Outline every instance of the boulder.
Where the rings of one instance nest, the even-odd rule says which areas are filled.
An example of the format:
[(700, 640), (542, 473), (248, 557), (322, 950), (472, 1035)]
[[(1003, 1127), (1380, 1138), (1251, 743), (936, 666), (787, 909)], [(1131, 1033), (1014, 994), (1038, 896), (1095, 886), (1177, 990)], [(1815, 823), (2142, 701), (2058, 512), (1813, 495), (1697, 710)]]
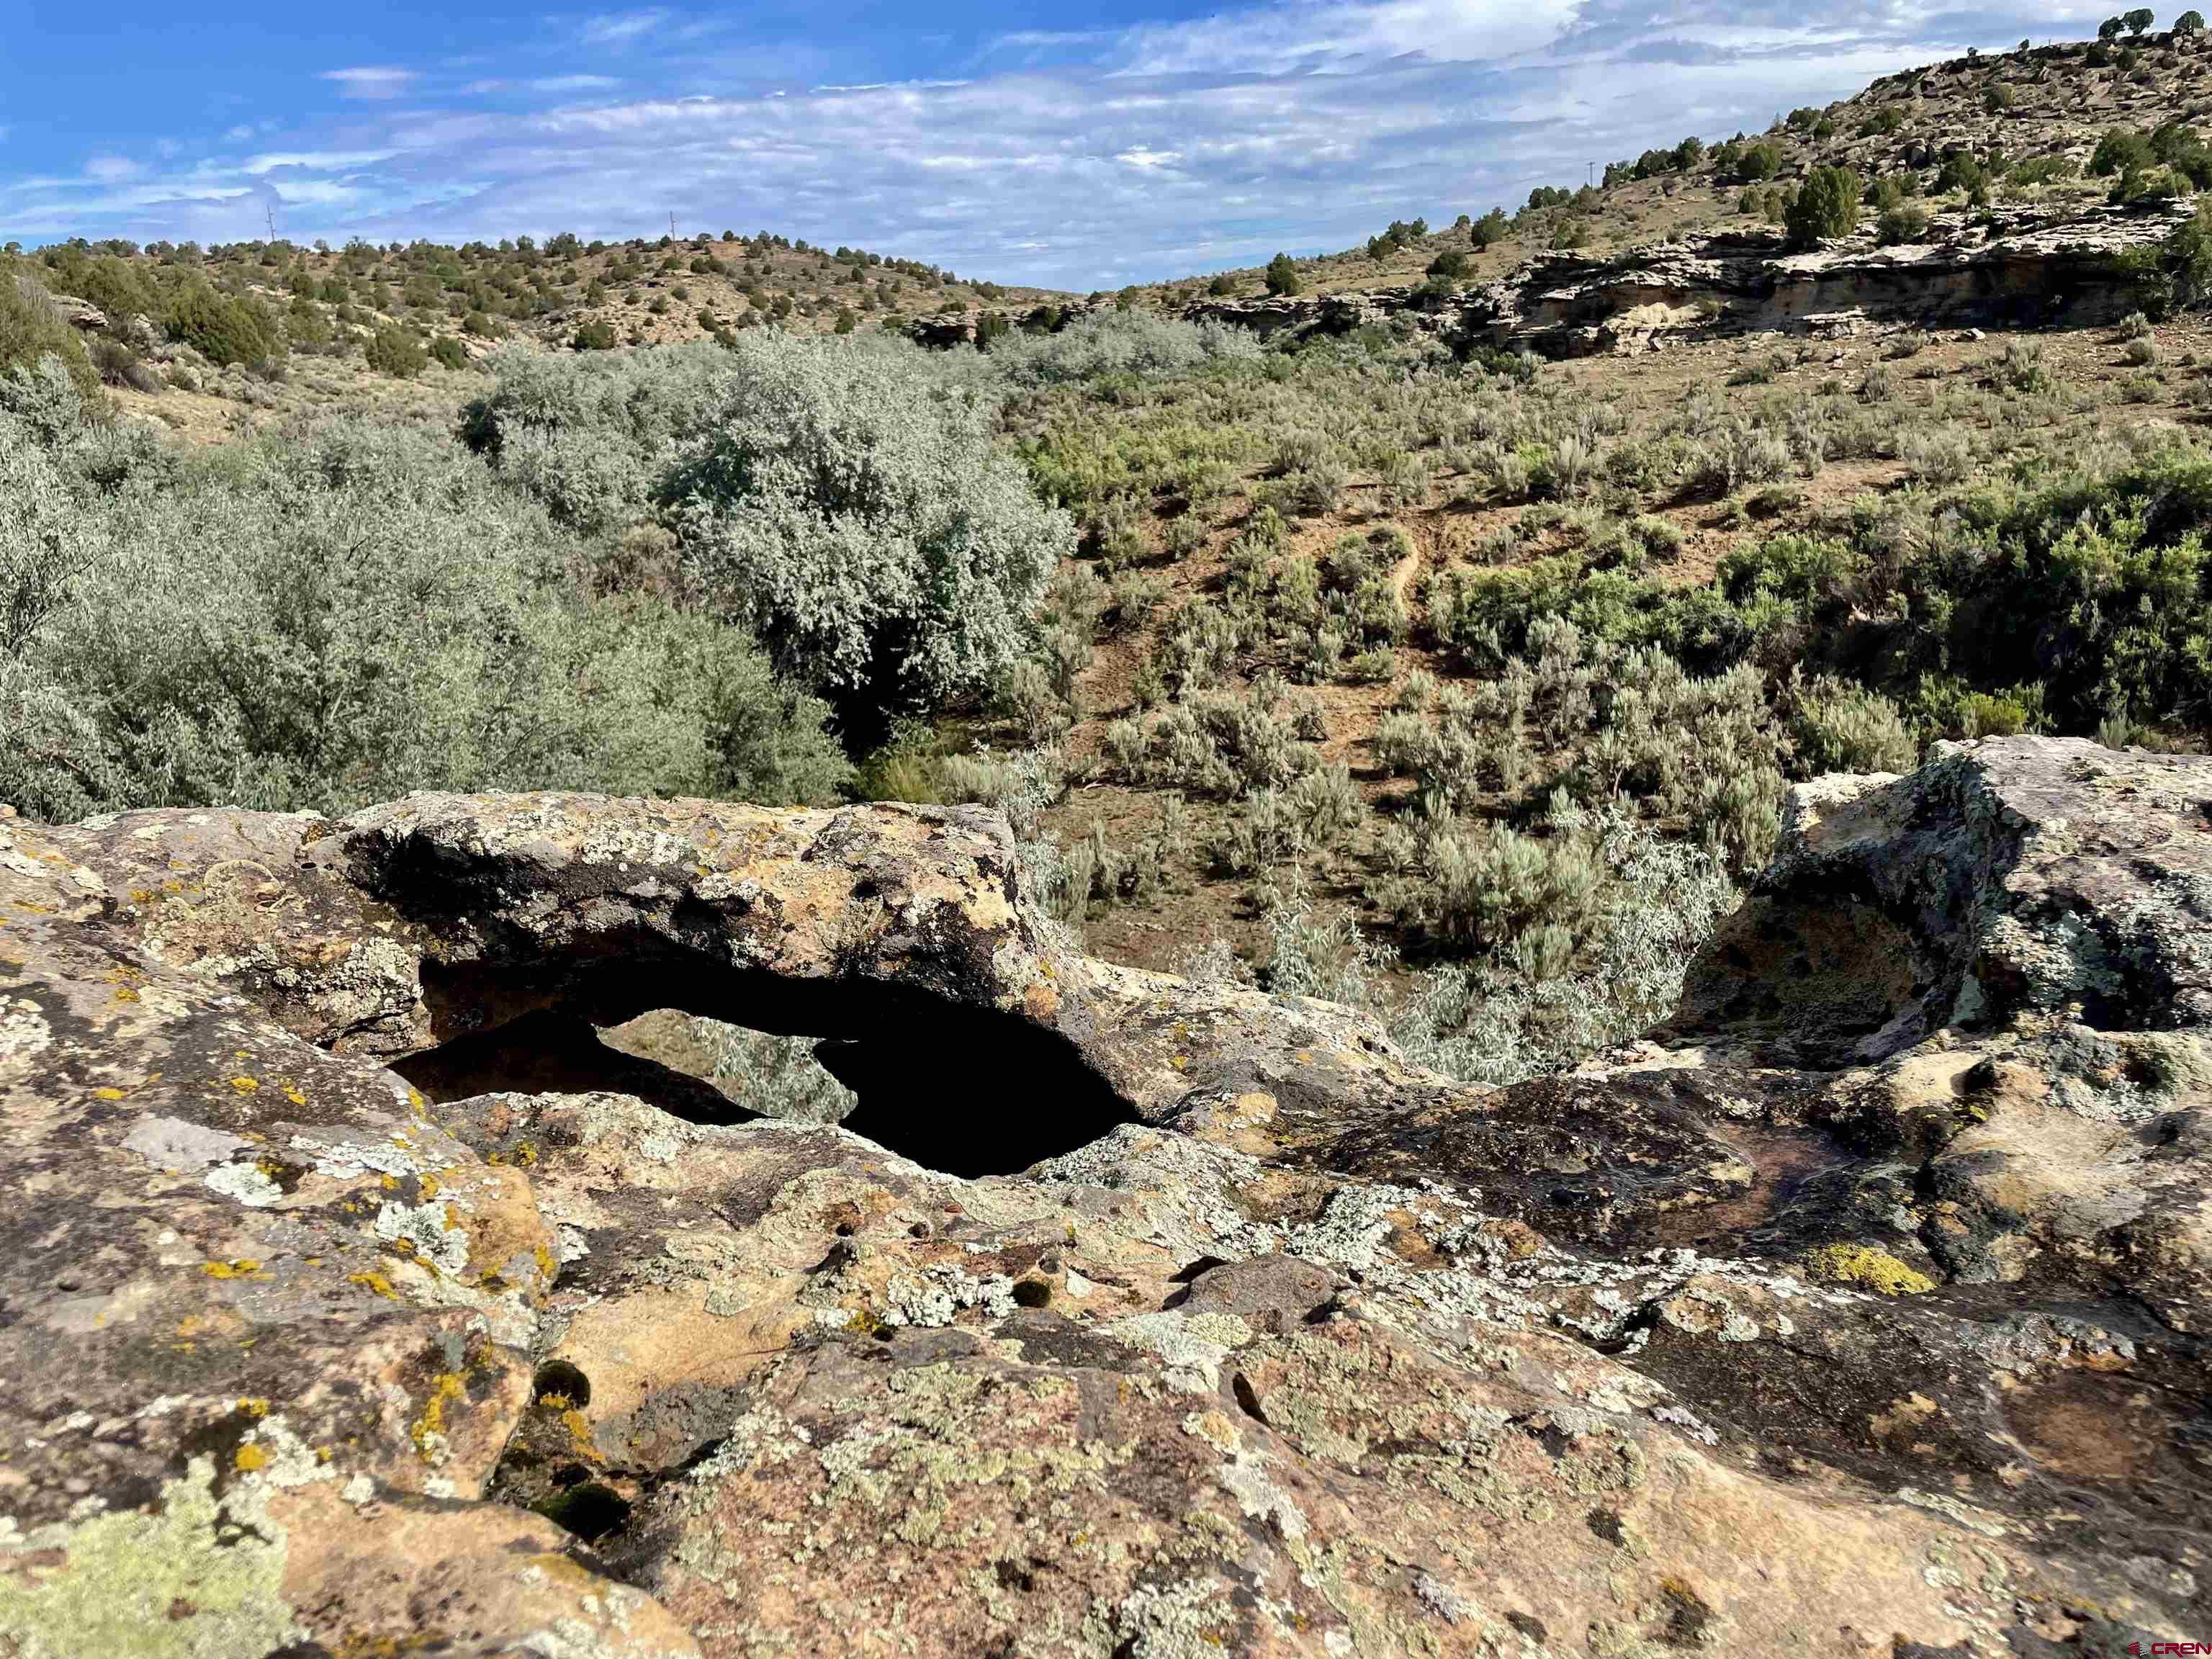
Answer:
[(51, 295), (52, 305), (62, 320), (76, 329), (86, 332), (106, 328), (108, 319), (102, 310), (90, 302), (73, 295)]

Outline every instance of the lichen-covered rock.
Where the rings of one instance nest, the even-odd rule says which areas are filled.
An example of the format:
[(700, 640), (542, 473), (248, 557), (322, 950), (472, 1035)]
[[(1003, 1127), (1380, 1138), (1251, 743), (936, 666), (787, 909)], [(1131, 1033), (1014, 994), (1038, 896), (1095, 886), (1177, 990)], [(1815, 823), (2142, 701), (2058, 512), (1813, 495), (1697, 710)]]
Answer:
[[(871, 1654), (1093, 1656), (2106, 1652), (2207, 1627), (2212, 1589), (2200, 1513), (2212, 1493), (2203, 1341), (2212, 1255), (2203, 919), (2212, 763), (2022, 738), (1951, 749), (1913, 776), (1808, 785), (1754, 903), (1702, 958), (1666, 1040), (1583, 1073), (1490, 1091), (1418, 1072), (1352, 1012), (1117, 968), (1072, 953), (1024, 895), (1004, 825), (975, 811), (875, 806), (821, 813), (570, 796), (416, 797), (339, 822), (230, 811), (139, 813), (58, 829), (0, 819), (0, 1166), (14, 1194), (0, 1291), (0, 1652), (32, 1656)], [(842, 1127), (787, 1124), (597, 1041), (598, 1030), (658, 1007), (816, 1036), (861, 1103)]]
[(2082, 739), (2023, 738), (1978, 744), (1942, 744), (1929, 763), (1908, 777), (1827, 778), (1791, 792), (1780, 847), (1746, 908), (1717, 936), (1692, 977), (1681, 1031), (1763, 1036), (1775, 1051), (1821, 1060), (1880, 1058), (1944, 1026), (1992, 1028), (2026, 1011), (2072, 1013), (2100, 1030), (2197, 1029), (2212, 1019), (2212, 758), (2106, 751)]

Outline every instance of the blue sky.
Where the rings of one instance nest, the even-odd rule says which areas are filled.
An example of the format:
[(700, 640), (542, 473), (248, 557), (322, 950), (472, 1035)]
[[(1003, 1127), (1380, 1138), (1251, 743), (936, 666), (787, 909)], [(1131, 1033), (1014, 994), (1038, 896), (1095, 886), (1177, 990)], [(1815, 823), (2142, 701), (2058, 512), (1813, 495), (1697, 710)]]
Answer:
[(1079, 0), (1050, 8), (946, 0), (920, 5), (859, 0), (565, 12), (372, 0), (348, 6), (0, 0), (0, 240), (33, 245), (72, 235), (229, 240), (277, 231), (294, 239), (496, 238), (566, 229), (608, 240), (662, 230), (762, 229), (941, 262), (965, 274), (1087, 289), (1350, 245), (1395, 217), (1477, 212), (1656, 143), (1759, 127), (1788, 107), (1847, 95), (1875, 76), (1933, 58), (2091, 32), (2094, 7), (1942, 10), (1875, 0), (1820, 0), (1794, 8), (1731, 0), (1290, 0), (1226, 6), (1181, 0)]

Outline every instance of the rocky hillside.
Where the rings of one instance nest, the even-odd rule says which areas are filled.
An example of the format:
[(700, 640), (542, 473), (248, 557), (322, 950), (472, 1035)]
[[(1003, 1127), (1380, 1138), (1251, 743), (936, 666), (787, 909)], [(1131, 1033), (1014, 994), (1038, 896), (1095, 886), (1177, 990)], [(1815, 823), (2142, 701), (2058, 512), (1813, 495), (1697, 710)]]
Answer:
[[(2212, 1626), (2204, 1394), (2212, 763), (2027, 737), (1945, 749), (1912, 775), (1823, 779), (1794, 792), (1779, 855), (1698, 963), (1662, 1045), (1583, 1072), (1486, 1091), (1415, 1070), (1349, 1011), (1111, 966), (1068, 951), (1024, 890), (1004, 824), (978, 811), (878, 806), (817, 813), (575, 796), (417, 796), (341, 821), (210, 810), (0, 826), (0, 1155), (18, 1200), (0, 1273), (8, 1526), (0, 1553), (0, 1635), (16, 1655), (902, 1655), (2116, 1653)], [(530, 1020), (588, 1030), (660, 1006), (816, 1034), (860, 1102), (843, 1128), (783, 1125), (644, 1081), (610, 1093), (582, 1041), (559, 1092), (514, 1092)]]
[[(2067, 211), (2105, 201), (2124, 170), (2098, 146), (2114, 130), (2149, 137), (2168, 129), (2161, 152), (2138, 157), (2136, 190), (2155, 193), (2204, 170), (2192, 131), (2212, 120), (2212, 51), (2203, 31), (2182, 31), (2050, 44), (1930, 64), (1879, 79), (1848, 100), (1782, 114), (1762, 133), (1701, 133), (1606, 167), (1601, 182), (1564, 179), (1536, 188), (1523, 203), (1460, 202), (1379, 229), (1364, 246), (1291, 263), (1297, 291), (1324, 295), (1416, 285), (1443, 259), (1463, 264), (1465, 278), (1493, 279), (1541, 252), (1612, 255), (1641, 244), (1778, 224), (1796, 188), (1816, 166), (1849, 166), (1869, 185), (1889, 179), (1905, 202), (2032, 205)], [(1255, 267), (1156, 285), (1142, 292), (1172, 307), (1205, 298), (1253, 298), (1267, 291), (1267, 270)]]
[[(1370, 323), (1401, 323), (1453, 342), (1564, 355), (1634, 349), (1705, 332), (1844, 332), (1860, 322), (2000, 328), (2110, 324), (2137, 309), (2160, 310), (2163, 262), (2193, 191), (2212, 182), (2212, 156), (2198, 128), (2212, 113), (2203, 33), (2187, 31), (1966, 57), (1883, 78), (1844, 102), (1790, 112), (1762, 134), (1684, 140), (1607, 167), (1602, 185), (1538, 188), (1518, 210), (1462, 213), (1449, 227), (1403, 220), (1343, 253), (1125, 290), (1116, 300), (1277, 333), (1344, 332)], [(1078, 308), (978, 302), (915, 317), (908, 332), (927, 344), (969, 340), (996, 326), (1049, 327), (1102, 301)], [(1817, 168), (1850, 168), (1863, 196), (1858, 225), (1809, 241), (1784, 228), (1801, 187)]]

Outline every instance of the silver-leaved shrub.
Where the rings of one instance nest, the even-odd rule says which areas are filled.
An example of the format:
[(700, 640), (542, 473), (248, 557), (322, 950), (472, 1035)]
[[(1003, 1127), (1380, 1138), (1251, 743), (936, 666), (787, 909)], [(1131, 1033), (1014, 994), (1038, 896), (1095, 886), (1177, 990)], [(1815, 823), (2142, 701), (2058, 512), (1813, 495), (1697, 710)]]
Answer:
[(68, 380), (16, 374), (0, 400), (0, 799), (50, 820), (142, 805), (221, 805), (342, 811), (416, 789), (569, 788), (805, 802), (834, 799), (851, 769), (825, 729), (826, 705), (780, 679), (742, 627), (643, 594), (599, 596), (574, 579), (584, 556), (574, 537), (459, 447), (422, 434), (339, 421), (190, 456), (163, 452), (58, 406)]

